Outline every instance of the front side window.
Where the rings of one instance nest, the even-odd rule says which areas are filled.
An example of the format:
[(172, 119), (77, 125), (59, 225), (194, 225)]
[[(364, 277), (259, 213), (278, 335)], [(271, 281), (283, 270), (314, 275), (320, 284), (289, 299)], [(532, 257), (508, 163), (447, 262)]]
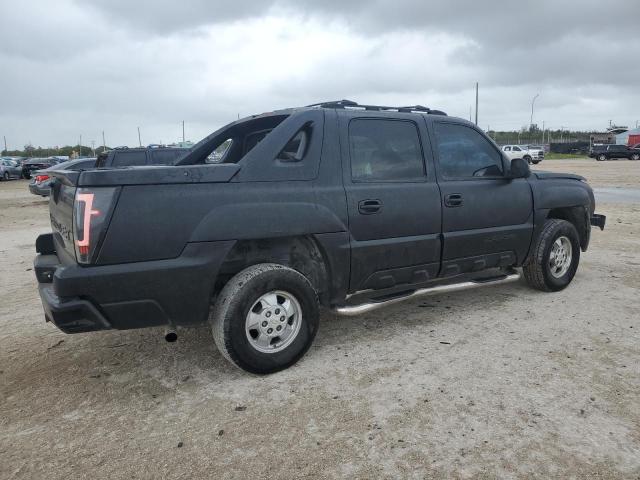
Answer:
[(435, 130), (439, 155), (439, 165), (442, 176), (448, 178), (494, 177), (503, 175), (502, 155), (487, 139), (474, 129), (465, 125), (439, 122), (435, 124)]
[(416, 181), (424, 178), (424, 164), (418, 130), (414, 122), (380, 119), (357, 119), (350, 122), (349, 129), (349, 140), (351, 164), (351, 174), (354, 182), (406, 181)]

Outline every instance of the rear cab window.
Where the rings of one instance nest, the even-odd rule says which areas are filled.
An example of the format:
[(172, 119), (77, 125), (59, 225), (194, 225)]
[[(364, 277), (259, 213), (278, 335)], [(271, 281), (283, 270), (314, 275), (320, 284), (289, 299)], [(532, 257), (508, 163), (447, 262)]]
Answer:
[(115, 167), (124, 166), (142, 166), (147, 164), (146, 151), (130, 151), (124, 150), (114, 152), (114, 154), (111, 166)]

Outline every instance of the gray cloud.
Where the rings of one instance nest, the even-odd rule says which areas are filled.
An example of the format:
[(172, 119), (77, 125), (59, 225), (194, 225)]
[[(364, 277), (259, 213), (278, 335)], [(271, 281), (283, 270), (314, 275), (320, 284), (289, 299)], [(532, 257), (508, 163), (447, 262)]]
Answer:
[(456, 1), (443, 2), (364, 0), (210, 2), (201, 0), (187, 2), (103, 0), (26, 1), (0, 5), (0, 89), (3, 93), (0, 134), (6, 134), (15, 148), (30, 140), (36, 144), (76, 143), (78, 134), (84, 132), (84, 138), (98, 140), (104, 128), (110, 144), (136, 144), (136, 126), (142, 126), (144, 142), (176, 141), (184, 118), (193, 140), (237, 116), (325, 99), (349, 97), (365, 102), (428, 104), (467, 117), (475, 80), (481, 82), (481, 126), (516, 128), (528, 123), (532, 95), (541, 92), (534, 119), (547, 125), (589, 129), (604, 126), (609, 119), (633, 125), (640, 115), (640, 94), (637, 90), (640, 66), (630, 53), (640, 51), (637, 2), (613, 0), (605, 5), (591, 1), (555, 2), (498, 2)]

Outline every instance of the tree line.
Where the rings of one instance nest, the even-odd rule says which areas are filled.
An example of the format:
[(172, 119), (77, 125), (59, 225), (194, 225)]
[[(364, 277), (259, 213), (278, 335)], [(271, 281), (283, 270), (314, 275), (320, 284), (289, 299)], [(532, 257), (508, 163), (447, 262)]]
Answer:
[[(94, 156), (94, 151), (91, 147), (78, 145), (70, 146), (69, 145), (57, 148), (47, 147), (35, 147), (31, 145), (27, 145), (21, 150), (3, 150), (1, 154), (3, 156), (13, 156), (18, 157), (33, 158), (57, 156), (67, 156), (71, 157), (77, 155), (81, 157)], [(95, 155), (98, 155), (106, 150), (110, 150), (109, 147), (100, 146), (95, 149)]]

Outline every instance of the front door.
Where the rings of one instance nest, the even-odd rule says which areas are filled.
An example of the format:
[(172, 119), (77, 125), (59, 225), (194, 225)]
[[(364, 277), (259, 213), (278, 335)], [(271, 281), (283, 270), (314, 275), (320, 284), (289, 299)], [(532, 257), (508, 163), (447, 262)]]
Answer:
[(528, 251), (533, 231), (533, 204), (531, 187), (526, 179), (507, 179), (502, 153), (482, 132), (473, 125), (451, 122), (442, 119), (433, 122), (438, 175), (443, 207), (443, 255), (442, 276), (450, 276), (491, 267), (512, 265), (523, 260)]
[(415, 116), (398, 114), (398, 118), (390, 119), (388, 115), (378, 116), (373, 112), (362, 118), (362, 112), (345, 112), (340, 113), (341, 144), (351, 240), (351, 266), (350, 291), (375, 290), (425, 282), (437, 276), (440, 265), (441, 242), (440, 237), (441, 211), (439, 190), (431, 163), (425, 164), (425, 155), (430, 156), (425, 124), (415, 122)]

